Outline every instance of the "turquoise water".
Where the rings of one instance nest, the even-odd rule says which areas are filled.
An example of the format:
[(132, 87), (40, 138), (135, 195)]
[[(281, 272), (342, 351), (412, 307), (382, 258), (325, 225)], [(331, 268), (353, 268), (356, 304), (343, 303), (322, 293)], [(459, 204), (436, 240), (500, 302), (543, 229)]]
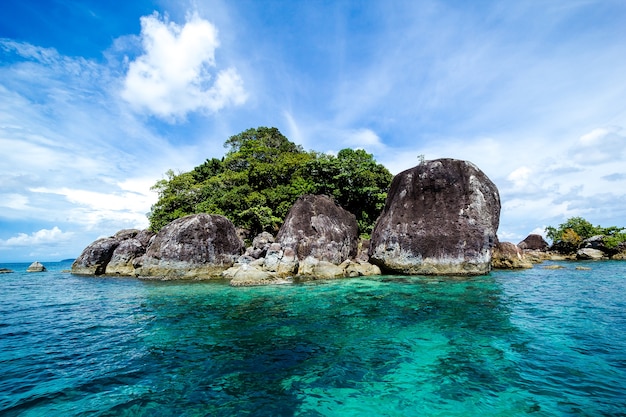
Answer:
[[(567, 264), (564, 270), (535, 269), (518, 272), (496, 272), (489, 276), (463, 279), (388, 276), (257, 288), (230, 288), (224, 283), (144, 282), (136, 279), (79, 277), (62, 272), (70, 263), (46, 263), (49, 273), (24, 273), (28, 264), (0, 264), (17, 272), (0, 276), (0, 416), (536, 416), (626, 416), (626, 262), (608, 262)], [(586, 265), (592, 270), (574, 270), (575, 265)]]

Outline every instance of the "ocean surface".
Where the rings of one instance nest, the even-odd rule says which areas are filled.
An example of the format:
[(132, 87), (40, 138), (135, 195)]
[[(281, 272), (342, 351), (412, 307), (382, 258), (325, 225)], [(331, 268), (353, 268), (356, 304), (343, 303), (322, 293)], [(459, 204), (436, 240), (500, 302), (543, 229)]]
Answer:
[[(232, 288), (223, 282), (157, 282), (126, 278), (76, 277), (66, 272), (70, 262), (46, 263), (48, 273), (25, 273), (28, 264), (0, 264), (16, 272), (0, 275), (0, 416), (527, 416), (626, 416), (626, 262), (614, 261), (581, 263), (561, 263), (566, 269), (549, 270), (540, 265), (529, 271), (497, 271), (490, 275), (468, 279), (386, 276), (253, 288)], [(591, 270), (576, 270), (574, 266), (586, 266)]]

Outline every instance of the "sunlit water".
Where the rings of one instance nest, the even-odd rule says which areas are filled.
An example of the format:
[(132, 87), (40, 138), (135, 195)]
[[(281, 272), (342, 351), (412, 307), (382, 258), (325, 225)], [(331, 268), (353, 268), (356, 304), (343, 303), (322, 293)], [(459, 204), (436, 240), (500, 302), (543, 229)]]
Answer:
[(592, 270), (574, 270), (575, 264), (564, 263), (566, 270), (546, 270), (540, 266), (521, 272), (496, 272), (488, 276), (465, 279), (387, 276), (257, 288), (230, 288), (226, 283), (146, 282), (134, 279), (80, 277), (64, 272), (70, 263), (46, 264), (49, 273), (25, 273), (27, 264), (0, 264), (16, 272), (0, 275), (0, 416), (522, 416), (626, 416), (626, 262), (584, 263)]

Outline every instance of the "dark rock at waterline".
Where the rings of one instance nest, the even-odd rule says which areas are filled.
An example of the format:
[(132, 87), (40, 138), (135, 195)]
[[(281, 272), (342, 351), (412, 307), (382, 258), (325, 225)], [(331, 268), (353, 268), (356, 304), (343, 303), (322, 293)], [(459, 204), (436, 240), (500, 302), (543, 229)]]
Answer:
[(134, 230), (135, 233), (122, 233), (128, 231), (120, 231), (113, 237), (120, 239), (119, 245), (115, 248), (107, 265), (105, 271), (106, 275), (123, 275), (128, 276), (135, 275), (136, 269), (140, 267), (139, 261), (146, 251), (148, 246), (155, 234), (147, 229), (142, 231)]
[(324, 195), (307, 195), (299, 197), (289, 212), (276, 237), (276, 241), (284, 249), (291, 248), (299, 260), (303, 260), (308, 257), (338, 265), (344, 261), (356, 256), (358, 244), (358, 228), (355, 216), (339, 206), (330, 198)]
[(518, 247), (523, 250), (546, 251), (549, 249), (549, 245), (540, 234), (529, 234), (525, 239), (518, 243)]
[(90, 275), (101, 275), (106, 273), (128, 275), (132, 274), (131, 268), (125, 268), (125, 265), (144, 253), (148, 243), (147, 239), (153, 234), (146, 230), (142, 231), (137, 229), (122, 229), (113, 236), (96, 240), (85, 248), (81, 254), (72, 264), (71, 272), (75, 274)]
[(6, 268), (0, 268), (0, 274), (13, 273), (14, 271), (10, 269)]
[(141, 276), (154, 277), (165, 279), (206, 279), (218, 277), (226, 269), (233, 265), (243, 251), (243, 243), (238, 236), (236, 229), (232, 222), (223, 216), (206, 214), (202, 213), (183, 217), (175, 220), (161, 229), (149, 246), (144, 256), (138, 261), (141, 265), (136, 272)]
[(45, 266), (39, 262), (38, 261), (34, 261), (27, 269), (26, 272), (46, 272), (47, 270)]
[(113, 252), (120, 245), (120, 240), (115, 237), (108, 237), (96, 240), (85, 248), (79, 257), (73, 262), (71, 270), (73, 274), (92, 275), (100, 275), (104, 274), (108, 263), (110, 262)]
[(408, 274), (447, 275), (478, 275), (490, 272), (492, 248), (495, 244), (500, 212), (500, 200), (497, 187), (486, 175), (470, 162), (452, 159), (440, 159), (425, 162), (394, 176), (383, 211), (375, 224), (370, 245), (370, 262), (379, 265), (384, 271)]

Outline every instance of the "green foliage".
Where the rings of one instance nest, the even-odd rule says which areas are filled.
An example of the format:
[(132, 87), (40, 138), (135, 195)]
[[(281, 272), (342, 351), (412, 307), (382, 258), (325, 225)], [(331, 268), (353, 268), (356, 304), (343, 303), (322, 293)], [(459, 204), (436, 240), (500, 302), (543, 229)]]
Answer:
[(247, 130), (231, 137), (225, 142), (227, 152), (224, 158), (207, 160), (187, 173), (174, 174), (171, 170), (166, 173), (166, 178), (159, 181), (153, 186), (159, 197), (149, 216), (152, 231), (157, 231), (170, 221), (188, 214), (204, 212), (226, 215), (237, 226), (250, 230), (252, 237), (264, 230), (275, 233), (296, 199), (303, 194), (325, 194), (331, 196), (340, 205), (355, 215), (362, 234), (369, 234), (378, 215), (384, 205), (387, 191), (392, 177), (388, 170), (374, 160), (372, 155), (362, 150), (343, 149), (336, 156), (312, 152), (306, 152), (298, 145), (291, 142), (275, 128), (260, 127)]
[(626, 233), (624, 233), (625, 228), (614, 226), (606, 227), (598, 226), (594, 226), (582, 217), (573, 217), (568, 219), (565, 223), (560, 224), (557, 228), (550, 226), (546, 227), (546, 236), (555, 243), (562, 242), (571, 246), (577, 246), (584, 240), (597, 235), (604, 235), (603, 244), (609, 248), (615, 248), (622, 242), (626, 242)]

